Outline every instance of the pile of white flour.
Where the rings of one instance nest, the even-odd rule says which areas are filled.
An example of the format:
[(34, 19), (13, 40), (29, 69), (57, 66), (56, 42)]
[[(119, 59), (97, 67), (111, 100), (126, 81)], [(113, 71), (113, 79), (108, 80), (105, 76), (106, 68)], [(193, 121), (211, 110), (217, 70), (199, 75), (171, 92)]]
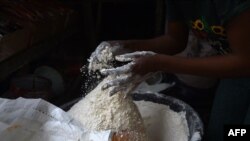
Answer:
[(129, 141), (146, 141), (148, 136), (152, 141), (188, 141), (189, 131), (187, 121), (185, 117), (186, 113), (182, 112), (178, 113), (171, 110), (168, 106), (147, 101), (137, 101), (133, 102), (132, 98), (129, 96), (125, 97), (125, 93), (120, 92), (114, 96), (110, 97), (107, 90), (102, 90), (101, 88), (110, 78), (106, 78), (92, 91), (84, 98), (72, 107), (69, 112), (76, 120), (80, 121), (87, 130), (92, 131), (96, 131), (111, 130), (115, 132), (119, 132), (124, 131), (132, 133), (134, 138)]
[[(189, 131), (185, 117), (185, 113), (177, 113), (173, 111), (165, 105), (158, 104), (150, 102), (142, 101), (138, 101), (134, 103), (131, 97), (126, 94), (136, 86), (132, 83), (127, 86), (126, 90), (119, 92), (113, 96), (109, 97), (109, 89), (102, 90), (102, 86), (109, 81), (113, 79), (110, 75), (109, 77), (105, 78), (101, 83), (84, 98), (73, 106), (68, 112), (77, 120), (81, 122), (86, 130), (93, 131), (98, 131), (111, 130), (114, 132), (125, 132), (130, 134), (129, 141), (149, 141), (148, 136), (151, 141), (188, 141)], [(112, 52), (108, 46), (108, 44), (104, 43), (97, 49), (98, 51), (93, 53), (93, 57), (88, 60), (90, 64), (88, 68), (93, 71), (99, 70), (102, 68), (109, 68), (108, 62), (113, 58)], [(105, 48), (102, 50), (100, 49)]]
[(99, 85), (84, 98), (72, 107), (69, 112), (75, 119), (79, 121), (83, 124), (84, 128), (90, 131), (96, 131), (111, 130), (115, 132), (128, 132), (132, 135), (130, 141), (147, 141), (143, 121), (139, 112), (131, 97), (129, 96), (126, 97), (126, 93), (119, 92), (115, 95), (110, 97), (109, 94), (109, 90), (102, 90), (101, 87), (111, 78), (107, 77)]
[(147, 101), (135, 101), (136, 104), (139, 110), (144, 121), (144, 124), (146, 128), (148, 136), (150, 137), (150, 140), (155, 141), (188, 141), (189, 134), (189, 130), (186, 118), (186, 114), (187, 113), (183, 112), (178, 113), (170, 109), (169, 106), (164, 105), (151, 102)]

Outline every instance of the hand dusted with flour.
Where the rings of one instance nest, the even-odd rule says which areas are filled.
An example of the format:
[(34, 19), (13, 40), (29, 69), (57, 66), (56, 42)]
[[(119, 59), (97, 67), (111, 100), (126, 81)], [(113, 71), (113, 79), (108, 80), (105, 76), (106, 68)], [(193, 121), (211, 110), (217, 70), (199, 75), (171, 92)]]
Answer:
[(155, 72), (147, 72), (147, 73), (142, 75), (140, 74), (135, 73), (134, 70), (137, 66), (138, 68), (138, 59), (146, 57), (148, 57), (156, 55), (156, 53), (149, 51), (135, 51), (137, 52), (123, 54), (115, 57), (116, 60), (120, 62), (130, 62), (125, 65), (115, 68), (106, 69), (102, 69), (101, 72), (104, 75), (111, 75), (115, 76), (115, 79), (112, 80), (103, 86), (103, 90), (104, 89), (111, 87), (110, 95), (116, 94), (117, 92), (127, 88), (131, 83), (135, 86), (139, 85), (142, 82), (151, 76)]
[(88, 58), (89, 65), (88, 67), (89, 71), (94, 71), (92, 72), (99, 71), (102, 69), (105, 69), (113, 67), (112, 66), (112, 61), (116, 60), (115, 59), (115, 56), (129, 51), (125, 49), (124, 50), (123, 45), (122, 45), (118, 42), (112, 41), (114, 42), (102, 42), (91, 55), (89, 59)]

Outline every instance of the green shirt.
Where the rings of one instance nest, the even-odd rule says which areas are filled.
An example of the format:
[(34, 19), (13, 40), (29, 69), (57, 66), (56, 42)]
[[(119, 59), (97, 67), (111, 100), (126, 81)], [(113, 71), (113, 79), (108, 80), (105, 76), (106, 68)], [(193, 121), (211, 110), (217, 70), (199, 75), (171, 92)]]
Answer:
[(166, 4), (167, 14), (167, 20), (170, 21), (176, 20), (181, 21), (187, 24), (190, 30), (200, 39), (207, 41), (212, 47), (218, 51), (218, 54), (226, 54), (231, 52), (227, 38), (226, 33), (225, 27), (231, 19), (250, 7), (250, 0), (167, 0), (167, 6)]

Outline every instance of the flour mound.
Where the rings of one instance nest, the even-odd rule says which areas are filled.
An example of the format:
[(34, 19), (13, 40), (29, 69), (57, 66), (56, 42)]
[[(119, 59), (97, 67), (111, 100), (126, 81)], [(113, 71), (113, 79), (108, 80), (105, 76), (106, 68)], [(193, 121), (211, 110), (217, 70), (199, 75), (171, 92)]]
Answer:
[(146, 127), (149, 138), (153, 141), (188, 141), (189, 134), (189, 130), (188, 125), (186, 118), (186, 113), (184, 112), (180, 112), (178, 113), (172, 110), (168, 106), (147, 101), (135, 101), (136, 104), (139, 110), (144, 121), (145, 127)]
[(113, 96), (109, 97), (109, 90), (102, 90), (101, 88), (106, 82), (110, 80), (110, 77), (106, 78), (93, 90), (84, 98), (72, 107), (69, 112), (75, 119), (80, 121), (87, 130), (92, 131), (96, 131), (111, 130), (114, 132), (124, 132), (122, 131), (129, 132), (133, 138), (131, 138), (130, 141), (147, 141), (146, 137), (143, 121), (139, 112), (131, 97), (126, 95), (126, 93), (120, 92)]

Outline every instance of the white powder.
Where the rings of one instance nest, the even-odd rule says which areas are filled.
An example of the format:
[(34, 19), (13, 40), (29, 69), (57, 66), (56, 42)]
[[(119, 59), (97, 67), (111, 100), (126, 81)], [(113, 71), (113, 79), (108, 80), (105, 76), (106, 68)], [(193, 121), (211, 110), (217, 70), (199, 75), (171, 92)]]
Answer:
[(191, 140), (189, 141), (200, 141), (201, 139), (201, 137), (200, 132), (195, 132), (192, 136)]
[(102, 90), (101, 87), (111, 78), (109, 77), (102, 81), (99, 85), (84, 98), (72, 107), (69, 112), (75, 119), (80, 121), (87, 130), (92, 131), (96, 131), (111, 130), (115, 132), (120, 132), (122, 131), (129, 132), (133, 138), (130, 139), (130, 141), (146, 141), (146, 138), (144, 126), (142, 119), (136, 106), (133, 102), (132, 98), (128, 96), (126, 97), (126, 93), (119, 92), (115, 95), (111, 97), (109, 95), (109, 90)]
[(84, 98), (72, 107), (69, 112), (75, 119), (80, 121), (88, 131), (98, 131), (111, 130), (115, 132), (127, 131), (133, 135), (133, 139), (130, 139), (130, 141), (146, 141), (146, 135), (153, 141), (188, 141), (189, 131), (187, 121), (185, 117), (186, 113), (182, 112), (178, 113), (171, 110), (168, 106), (160, 104), (150, 102), (146, 101), (136, 101), (135, 104), (130, 96), (125, 97), (125, 93), (120, 92), (114, 96), (110, 97), (107, 90), (102, 91), (101, 88), (110, 78), (106, 78), (92, 91)]
[[(177, 113), (171, 110), (167, 106), (144, 101), (136, 102), (137, 107), (130, 96), (127, 96), (127, 93), (131, 91), (135, 87), (136, 83), (130, 83), (125, 90), (119, 92), (115, 95), (111, 97), (109, 95), (109, 89), (105, 90), (101, 90), (102, 86), (111, 80), (113, 80), (112, 75), (106, 78), (93, 90), (84, 98), (72, 107), (69, 112), (75, 119), (81, 122), (86, 130), (93, 131), (100, 131), (111, 130), (114, 132), (124, 132), (129, 133), (129, 141), (148, 141), (144, 125), (144, 123), (147, 128), (147, 132), (152, 141), (187, 141), (188, 139), (189, 132), (186, 119), (185, 118), (185, 113)], [(97, 52), (94, 52), (91, 56), (89, 60), (89, 64), (88, 69), (94, 71), (99, 70), (110, 67), (107, 63), (114, 58), (110, 47), (106, 43), (97, 48)]]
[(147, 101), (135, 101), (136, 104), (139, 110), (144, 121), (145, 126), (148, 134), (151, 140), (160, 141), (188, 141), (189, 134), (189, 130), (186, 118), (185, 117), (186, 113), (182, 112), (178, 113), (170, 109), (169, 106), (164, 105), (151, 102)]
[(113, 52), (114, 48), (110, 47), (111, 45), (109, 43), (105, 42), (101, 44), (97, 47), (97, 48), (95, 52), (94, 51), (89, 59), (88, 58), (89, 65), (88, 67), (89, 71), (94, 71), (94, 72), (98, 70), (100, 70), (104, 68), (109, 68), (112, 66), (109, 64), (113, 59), (114, 61), (114, 56), (112, 52)]

